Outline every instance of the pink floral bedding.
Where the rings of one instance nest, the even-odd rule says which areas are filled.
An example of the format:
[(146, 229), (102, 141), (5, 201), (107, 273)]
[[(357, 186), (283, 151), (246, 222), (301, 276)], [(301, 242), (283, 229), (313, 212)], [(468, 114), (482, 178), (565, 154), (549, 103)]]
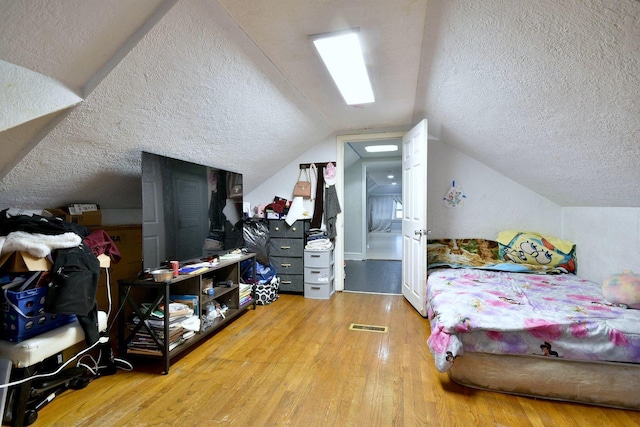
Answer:
[(464, 352), (546, 356), (578, 360), (590, 360), (640, 363), (640, 310), (622, 308), (603, 299), (600, 285), (580, 278), (572, 274), (552, 275), (506, 272), (463, 268), (430, 270), (427, 285), (427, 306), (431, 329), (428, 345), (434, 357), (437, 369), (446, 372)]

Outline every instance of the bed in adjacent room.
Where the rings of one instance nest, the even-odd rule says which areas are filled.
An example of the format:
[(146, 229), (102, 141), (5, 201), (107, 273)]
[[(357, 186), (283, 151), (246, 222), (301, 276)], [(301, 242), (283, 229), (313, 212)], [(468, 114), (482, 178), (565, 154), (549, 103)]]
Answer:
[(636, 392), (640, 378), (640, 311), (608, 301), (603, 297), (602, 285), (580, 278), (576, 274), (575, 244), (535, 234), (509, 231), (501, 233), (496, 241), (477, 239), (447, 239), (428, 241), (428, 260), (427, 307), (432, 330), (428, 343), (439, 371), (448, 373), (452, 380), (462, 385), (510, 393), (640, 410), (640, 395)]

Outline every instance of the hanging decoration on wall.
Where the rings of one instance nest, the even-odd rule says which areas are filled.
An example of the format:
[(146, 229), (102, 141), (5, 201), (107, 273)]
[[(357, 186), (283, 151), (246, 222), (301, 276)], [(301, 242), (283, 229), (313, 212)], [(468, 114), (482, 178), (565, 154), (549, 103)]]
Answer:
[(466, 195), (461, 187), (457, 186), (454, 179), (450, 188), (443, 199), (445, 207), (450, 208), (455, 208), (462, 207), (464, 203), (464, 199), (466, 199)]

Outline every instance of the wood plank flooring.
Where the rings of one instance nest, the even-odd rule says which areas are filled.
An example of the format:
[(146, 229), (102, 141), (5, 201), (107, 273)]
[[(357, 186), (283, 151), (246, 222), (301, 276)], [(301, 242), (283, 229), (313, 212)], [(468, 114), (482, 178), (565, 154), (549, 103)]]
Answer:
[[(282, 295), (274, 303), (249, 311), (210, 339), (174, 363), (168, 375), (159, 375), (160, 367), (152, 369), (139, 366), (132, 372), (120, 371), (114, 375), (97, 379), (81, 390), (65, 392), (41, 411), (36, 426), (367, 426), (640, 426), (640, 412), (629, 411), (542, 400), (468, 389), (452, 383), (446, 375), (437, 372), (426, 345), (430, 325), (401, 296), (347, 293), (335, 293), (330, 300), (315, 300), (296, 295)], [(388, 333), (349, 331), (350, 323), (388, 326)]]

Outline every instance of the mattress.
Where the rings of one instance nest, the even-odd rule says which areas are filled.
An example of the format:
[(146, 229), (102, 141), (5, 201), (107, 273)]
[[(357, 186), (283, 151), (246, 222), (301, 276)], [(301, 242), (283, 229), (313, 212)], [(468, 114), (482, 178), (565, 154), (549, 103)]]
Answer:
[(552, 275), (482, 270), (470, 268), (451, 269), (445, 268), (429, 271), (427, 291), (427, 308), (432, 330), (427, 342), (440, 372), (448, 371), (466, 353), (478, 353), (526, 356), (538, 356), (542, 358), (587, 361), (602, 361), (640, 364), (640, 310), (629, 309), (610, 303), (603, 298), (600, 285), (571, 274)]
[(532, 397), (575, 402), (627, 409), (640, 410), (640, 395), (637, 391), (637, 385), (640, 381), (640, 365), (627, 363), (579, 361), (539, 356), (496, 355), (484, 353), (474, 353), (468, 352), (453, 365), (447, 374), (454, 382), (467, 387)]
[[(0, 340), (0, 357), (11, 361), (14, 368), (22, 368), (32, 366), (55, 354), (60, 352), (85, 340), (84, 331), (76, 319), (72, 322), (28, 339), (18, 343)], [(103, 311), (98, 311), (98, 329), (103, 332), (107, 327), (107, 314)]]

